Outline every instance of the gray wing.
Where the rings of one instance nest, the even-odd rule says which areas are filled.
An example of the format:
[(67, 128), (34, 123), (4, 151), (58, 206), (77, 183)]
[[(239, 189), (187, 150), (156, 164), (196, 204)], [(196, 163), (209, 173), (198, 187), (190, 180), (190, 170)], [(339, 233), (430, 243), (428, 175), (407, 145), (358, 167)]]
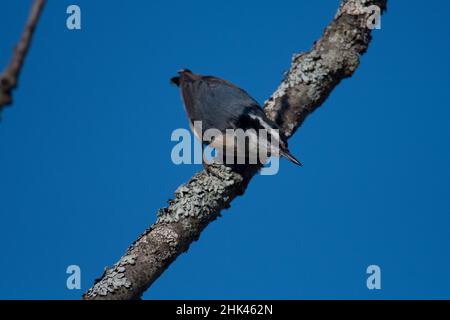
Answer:
[(251, 110), (256, 113), (260, 113), (264, 114), (257, 101), (250, 96), (246, 91), (224, 80), (213, 77), (203, 77), (199, 80), (185, 83), (183, 90), (183, 94), (188, 114), (192, 121), (198, 121), (202, 120), (203, 130), (214, 128), (223, 132), (227, 129), (232, 129), (239, 128), (240, 118)]

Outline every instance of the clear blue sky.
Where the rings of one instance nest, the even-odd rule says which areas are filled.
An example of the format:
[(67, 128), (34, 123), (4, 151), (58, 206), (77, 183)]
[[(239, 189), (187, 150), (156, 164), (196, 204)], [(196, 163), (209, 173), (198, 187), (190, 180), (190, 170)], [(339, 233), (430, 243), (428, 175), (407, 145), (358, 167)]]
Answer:
[[(49, 1), (14, 96), (14, 107), (5, 109), (0, 127), (0, 274), (0, 298), (78, 299), (105, 267), (114, 263), (131, 243), (154, 220), (157, 209), (164, 206), (176, 188), (202, 167), (173, 165), (170, 159), (172, 130), (188, 126), (177, 89), (167, 82), (178, 68), (187, 67), (197, 72), (221, 76), (247, 89), (261, 104), (275, 90), (289, 65), (292, 53), (308, 50), (334, 15), (339, 1), (118, 1)], [(282, 160), (279, 175), (255, 177), (245, 196), (234, 201), (222, 218), (210, 225), (186, 255), (180, 256), (146, 294), (144, 298), (285, 298), (289, 299), (330, 298), (450, 298), (450, 27), (448, 23), (449, 1), (390, 1), (389, 12), (382, 18), (382, 29), (374, 33), (374, 40), (354, 77), (343, 82), (332, 94), (321, 109), (311, 116), (290, 142), (292, 152), (305, 163), (302, 169)], [(6, 64), (26, 18), (30, 1), (2, 1), (0, 13), (0, 67)], [(66, 7), (74, 2), (82, 8), (82, 31), (68, 31), (65, 25)], [(369, 291), (366, 287), (366, 268), (373, 263), (382, 269), (382, 291)], [(66, 266), (78, 264), (82, 271), (82, 290), (66, 290)]]

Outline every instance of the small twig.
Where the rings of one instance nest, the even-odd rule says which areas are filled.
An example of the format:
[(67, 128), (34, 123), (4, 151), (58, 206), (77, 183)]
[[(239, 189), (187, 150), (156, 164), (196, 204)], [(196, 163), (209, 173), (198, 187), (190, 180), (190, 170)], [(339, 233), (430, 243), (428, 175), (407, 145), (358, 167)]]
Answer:
[(12, 102), (12, 91), (17, 87), (19, 75), (23, 66), (25, 58), (29, 49), (33, 35), (44, 6), (45, 4), (45, 0), (34, 0), (29, 17), (20, 40), (14, 50), (12, 58), (10, 62), (4, 71), (0, 76), (0, 112), (6, 106), (10, 105)]

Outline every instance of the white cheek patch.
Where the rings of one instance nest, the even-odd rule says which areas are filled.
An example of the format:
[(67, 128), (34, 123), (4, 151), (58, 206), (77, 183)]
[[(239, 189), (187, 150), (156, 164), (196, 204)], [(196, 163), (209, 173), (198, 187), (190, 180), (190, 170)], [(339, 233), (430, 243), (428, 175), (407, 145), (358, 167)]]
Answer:
[(273, 128), (266, 122), (260, 117), (256, 115), (249, 115), (251, 119), (258, 120), (260, 124), (267, 132), (271, 137), (272, 139), (276, 139), (276, 141), (280, 141), (279, 131)]
[[(258, 120), (261, 126), (265, 129), (267, 134), (266, 133), (265, 139), (261, 137), (261, 133), (260, 135), (260, 139), (259, 143), (260, 147), (266, 150), (270, 149), (270, 154), (275, 156), (279, 156), (280, 148), (280, 139), (279, 130), (277, 129), (272, 128), (265, 120), (260, 117), (256, 115), (249, 115), (251, 119)], [(270, 136), (270, 142), (267, 138), (267, 136)]]

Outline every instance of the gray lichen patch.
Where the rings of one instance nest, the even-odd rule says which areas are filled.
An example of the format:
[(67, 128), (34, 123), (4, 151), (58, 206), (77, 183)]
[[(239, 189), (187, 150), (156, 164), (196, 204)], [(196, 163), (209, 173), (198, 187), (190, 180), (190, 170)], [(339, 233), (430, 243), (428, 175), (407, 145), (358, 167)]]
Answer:
[(301, 84), (309, 85), (315, 82), (321, 81), (328, 73), (324, 66), (324, 64), (320, 62), (322, 56), (316, 51), (312, 51), (308, 53), (294, 54), (292, 58), (292, 61), (290, 69), (278, 89), (266, 103), (267, 105), (271, 101), (275, 100), (284, 96), (289, 88), (294, 88)]
[(179, 241), (179, 235), (173, 230), (165, 226), (159, 225), (157, 225), (152, 231), (152, 235), (168, 244), (171, 247), (176, 247)]
[(291, 83), (290, 86), (296, 86), (300, 83), (313, 86), (321, 83), (329, 73), (325, 66), (321, 61), (321, 56), (315, 52), (308, 55), (303, 56), (303, 59), (301, 59), (300, 63), (295, 64), (292, 66), (292, 70), (289, 75), (289, 79)]
[(340, 8), (337, 15), (338, 16), (344, 13), (351, 15), (358, 15), (365, 14), (366, 12), (366, 7), (370, 5), (371, 0), (344, 0), (346, 1), (342, 1)]
[(129, 265), (134, 265), (138, 256), (134, 254), (129, 254), (122, 257), (119, 262), (114, 265), (111, 269), (106, 269), (104, 274), (100, 280), (91, 288), (87, 291), (86, 296), (89, 298), (94, 298), (98, 296), (103, 297), (118, 290), (123, 287), (127, 289), (131, 288), (132, 285), (130, 280), (125, 276), (126, 267)]
[(323, 89), (330, 80), (331, 70), (328, 69), (328, 63), (326, 54), (320, 54), (320, 46), (307, 53), (294, 54), (289, 72), (286, 74), (284, 79), (276, 91), (265, 104), (265, 111), (269, 118), (279, 123), (278, 118), (282, 116), (282, 129), (285, 135), (289, 137), (293, 133), (300, 122), (301, 114), (310, 112), (310, 105), (317, 105), (323, 94)]
[(365, 18), (360, 20), (360, 26), (358, 27), (364, 28), (366, 27), (367, 17), (371, 15), (371, 6), (377, 6), (382, 13), (385, 9), (387, 0), (345, 0), (342, 1), (339, 9), (334, 19), (340, 18), (339, 17), (344, 14), (355, 16), (364, 16)]
[(234, 172), (228, 167), (218, 164), (213, 164), (209, 166), (209, 174), (201, 172), (196, 175), (186, 184), (180, 186), (175, 192), (175, 198), (169, 201), (169, 206), (161, 209), (157, 212), (158, 223), (171, 223), (178, 222), (184, 218), (190, 217), (194, 217), (198, 219), (203, 219), (213, 213), (220, 211), (228, 200), (230, 194), (229, 189), (242, 182), (242, 177)]
[(386, 7), (386, 0), (343, 0), (335, 19), (326, 29), (323, 36), (314, 46), (312, 50), (306, 53), (294, 54), (292, 58), (291, 66), (280, 86), (265, 104), (265, 111), (268, 117), (275, 121), (280, 127), (286, 136), (290, 137), (302, 123), (304, 119), (322, 103), (340, 81), (352, 75), (360, 63), (360, 56), (365, 53), (371, 38), (371, 31), (367, 26), (367, 20), (370, 15), (368, 8), (373, 5), (379, 6), (382, 12)]

